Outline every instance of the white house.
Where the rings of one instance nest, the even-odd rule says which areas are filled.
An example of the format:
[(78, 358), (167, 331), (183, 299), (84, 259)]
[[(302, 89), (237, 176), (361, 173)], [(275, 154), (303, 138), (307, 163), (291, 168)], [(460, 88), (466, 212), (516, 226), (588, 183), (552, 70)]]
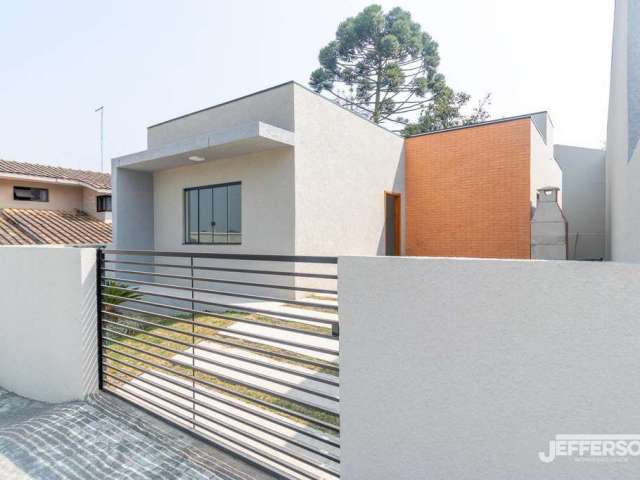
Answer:
[[(404, 143), (403, 138), (368, 121), (294, 82), (290, 82), (148, 127), (148, 150), (112, 159), (114, 199), (114, 244), (119, 249), (299, 255), (385, 254), (385, 223), (397, 223), (398, 236), (403, 229), (400, 218), (394, 218), (396, 209), (384, 208), (391, 192), (404, 201)], [(386, 243), (399, 242), (391, 234)]]

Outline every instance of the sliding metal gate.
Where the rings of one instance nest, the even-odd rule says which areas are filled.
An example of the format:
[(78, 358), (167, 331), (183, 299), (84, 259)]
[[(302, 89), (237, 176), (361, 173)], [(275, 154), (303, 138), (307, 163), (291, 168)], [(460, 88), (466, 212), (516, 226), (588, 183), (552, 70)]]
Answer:
[(330, 479), (339, 477), (339, 336), (336, 258), (328, 257), (216, 254), (175, 252), (98, 250), (98, 325), (101, 388), (139, 405), (189, 431), (223, 446), (287, 477), (309, 479)]

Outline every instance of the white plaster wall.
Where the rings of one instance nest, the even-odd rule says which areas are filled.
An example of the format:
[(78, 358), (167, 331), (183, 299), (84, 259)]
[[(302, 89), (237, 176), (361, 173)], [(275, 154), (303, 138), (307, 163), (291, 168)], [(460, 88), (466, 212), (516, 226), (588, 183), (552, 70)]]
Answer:
[[(295, 130), (296, 134), (295, 161), (295, 211), (296, 237), (295, 252), (299, 255), (367, 255), (384, 254), (384, 191), (390, 191), (402, 193), (402, 214), (404, 219), (404, 139), (365, 120), (296, 84), (294, 91), (295, 99)], [(404, 220), (402, 236), (404, 240)]]
[(605, 154), (604, 150), (577, 147), (563, 145), (555, 145), (555, 157), (562, 170), (562, 191), (564, 196), (563, 211), (568, 223), (569, 255), (569, 260), (599, 259), (604, 257), (605, 249)]
[(628, 44), (629, 46), (627, 54), (628, 62), (628, 97), (627, 102), (629, 110), (629, 148), (631, 152), (638, 148), (640, 141), (640, 0), (629, 0), (627, 17), (628, 33)]
[[(75, 209), (81, 210), (83, 205), (82, 187), (39, 182), (5, 179), (0, 179), (0, 208), (13, 208), (34, 209), (57, 210), (73, 211)], [(49, 190), (49, 202), (17, 201), (13, 199), (13, 186), (45, 188)]]
[(261, 121), (288, 130), (293, 131), (293, 82), (288, 83), (235, 100), (178, 118), (149, 128), (147, 133), (148, 145), (150, 149), (188, 137), (216, 130), (226, 130), (246, 124), (251, 121)]
[(578, 462), (562, 457), (547, 465), (537, 458), (556, 434), (640, 433), (640, 384), (634, 380), (640, 358), (640, 331), (636, 325), (640, 308), (640, 265), (592, 262), (554, 262), (457, 259), (344, 257), (339, 260), (341, 331), (341, 479), (352, 480), (480, 479), (635, 479), (639, 475), (640, 457), (632, 457), (625, 463)]
[(82, 188), (82, 210), (86, 213), (102, 221), (108, 222), (112, 222), (112, 212), (97, 212), (97, 196), (104, 195), (87, 188)]
[(631, 51), (640, 51), (640, 19), (629, 15), (630, 1), (637, 5), (637, 0), (616, 0), (615, 12), (608, 123), (606, 165), (607, 187), (606, 197), (607, 205), (607, 255), (611, 260), (636, 262), (640, 261), (640, 177), (640, 149), (631, 150), (629, 146), (631, 120), (629, 114), (629, 99), (640, 97), (640, 84), (628, 82), (631, 75), (628, 64), (630, 58), (635, 58)]
[(112, 196), (113, 242), (116, 248), (121, 249), (154, 250), (154, 187), (153, 174), (149, 172), (135, 171), (117, 166), (119, 161), (115, 158), (112, 162)]
[[(209, 252), (218, 253), (293, 254), (294, 221), (293, 171), (294, 167), (293, 149), (283, 148), (245, 156), (211, 161), (198, 164), (154, 173), (154, 199), (155, 249), (162, 250)], [(183, 193), (185, 188), (218, 184), (238, 181), (242, 182), (242, 245), (184, 245), (184, 206)]]
[[(553, 138), (553, 126), (545, 113), (547, 127), (546, 128), (546, 143), (532, 121), (530, 129), (531, 133), (530, 198), (532, 207), (536, 207), (537, 189), (543, 187), (552, 186), (562, 188), (562, 172), (554, 157)], [(562, 208), (563, 202), (563, 192), (560, 191), (558, 197), (558, 203)]]
[[(154, 243), (156, 251), (175, 251), (209, 253), (291, 255), (294, 251), (294, 153), (292, 148), (282, 148), (245, 156), (209, 161), (186, 167), (154, 172), (154, 220), (155, 230)], [(184, 243), (184, 204), (183, 193), (185, 188), (211, 185), (241, 181), (241, 203), (242, 243), (231, 245), (190, 245)], [(291, 271), (293, 267), (288, 263), (261, 262), (212, 259), (196, 259), (195, 264), (199, 266), (241, 268)], [(293, 285), (293, 277), (267, 277), (259, 275), (196, 270), (194, 276), (226, 280)], [(212, 290), (252, 294), (280, 298), (289, 298), (287, 291), (196, 281), (194, 287)], [(195, 293), (197, 298), (225, 303), (236, 302), (237, 298), (215, 298), (208, 294)], [(157, 263), (188, 264), (188, 259), (156, 257)], [(170, 268), (155, 268), (156, 273), (188, 275), (190, 270), (178, 270)], [(178, 285), (190, 285), (188, 281), (156, 277), (156, 282)], [(187, 292), (175, 291), (174, 295), (188, 298)], [(197, 309), (213, 309), (217, 308), (198, 304)], [(162, 303), (172, 303), (163, 298)], [(189, 303), (180, 305), (190, 307)]]
[(23, 396), (47, 402), (58, 402), (81, 399), (97, 390), (96, 274), (95, 267), (96, 249), (55, 247), (14, 247), (2, 246), (0, 250), (0, 268), (3, 273), (0, 277), (0, 386)]

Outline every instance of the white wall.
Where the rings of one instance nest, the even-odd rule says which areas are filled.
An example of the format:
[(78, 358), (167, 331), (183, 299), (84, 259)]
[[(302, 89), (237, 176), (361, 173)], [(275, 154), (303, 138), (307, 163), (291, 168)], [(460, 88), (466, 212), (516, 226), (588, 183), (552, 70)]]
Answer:
[(627, 434), (640, 432), (640, 383), (634, 380), (640, 358), (638, 319), (640, 308), (640, 265), (593, 262), (551, 262), (456, 259), (343, 257), (339, 260), (341, 332), (341, 476), (344, 480), (489, 479), (635, 479), (639, 475), (640, 457), (632, 457), (625, 463), (581, 463), (565, 457), (545, 465), (538, 458), (538, 453), (546, 450), (556, 434)]
[(639, 121), (636, 109), (629, 110), (630, 103), (640, 98), (640, 84), (637, 80), (637, 67), (640, 63), (640, 16), (631, 12), (640, 12), (640, 0), (616, 0), (610, 91), (606, 162), (607, 190), (606, 194), (607, 208), (607, 256), (614, 261), (640, 261), (640, 172), (640, 149), (631, 145), (634, 133), (640, 129), (635, 123)]
[(640, 0), (629, 0), (627, 17), (628, 31), (628, 77), (627, 81), (628, 87), (628, 96), (627, 103), (629, 111), (629, 149), (631, 153), (637, 148), (640, 141)]
[[(294, 222), (294, 210), (293, 183), (294, 167), (293, 148), (283, 148), (245, 156), (211, 161), (198, 164), (154, 173), (154, 204), (155, 246), (156, 250), (211, 252), (216, 253), (293, 254)], [(242, 182), (241, 191), (242, 245), (184, 245), (184, 188), (211, 185), (237, 181)]]
[(605, 247), (605, 154), (604, 150), (584, 148), (562, 145), (555, 145), (555, 157), (563, 172), (561, 188), (564, 196), (563, 211), (568, 223), (569, 253), (569, 260), (599, 259), (604, 257)]
[(154, 250), (154, 187), (153, 174), (149, 172), (137, 171), (118, 167), (118, 159), (113, 159), (112, 164), (112, 190), (113, 242), (118, 249)]
[(25, 397), (50, 402), (57, 402), (80, 399), (97, 390), (97, 385), (96, 272), (95, 268), (96, 254), (94, 249), (84, 248), (46, 247), (4, 247), (0, 248), (0, 264), (3, 272), (0, 276), (0, 386)]
[(295, 161), (295, 207), (296, 241), (295, 250), (297, 255), (367, 255), (384, 254), (384, 196), (385, 190), (402, 193), (402, 213), (404, 218), (404, 139), (371, 123), (296, 84), (295, 89), (295, 130), (296, 134)]
[(180, 117), (149, 128), (147, 132), (148, 144), (149, 149), (189, 137), (217, 130), (226, 130), (246, 124), (251, 121), (261, 121), (290, 131), (294, 130), (293, 119), (293, 82), (284, 84), (209, 108)]

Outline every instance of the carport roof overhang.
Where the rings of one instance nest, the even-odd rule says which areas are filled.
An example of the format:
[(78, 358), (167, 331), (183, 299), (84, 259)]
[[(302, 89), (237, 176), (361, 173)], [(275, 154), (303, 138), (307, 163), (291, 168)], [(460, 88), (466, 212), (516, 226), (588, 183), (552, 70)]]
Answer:
[[(158, 147), (113, 159), (113, 167), (151, 172), (195, 164), (215, 159), (235, 157), (278, 148), (294, 146), (294, 133), (290, 131), (262, 122), (257, 121), (225, 130), (212, 131)], [(197, 159), (195, 162), (191, 157)]]

